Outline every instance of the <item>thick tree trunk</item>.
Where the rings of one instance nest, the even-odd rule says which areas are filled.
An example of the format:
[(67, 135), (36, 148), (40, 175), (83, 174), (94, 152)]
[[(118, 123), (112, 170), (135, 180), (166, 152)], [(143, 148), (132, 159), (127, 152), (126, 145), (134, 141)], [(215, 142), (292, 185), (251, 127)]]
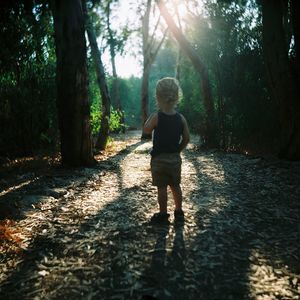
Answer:
[(269, 84), (275, 101), (278, 106), (279, 112), (279, 117), (281, 125), (280, 142), (280, 151), (279, 156), (287, 159), (300, 160), (300, 88), (299, 75), (297, 68), (293, 68), (292, 63), (289, 58), (288, 53), (289, 49), (286, 43), (286, 38), (284, 30), (283, 17), (283, 9), (281, 0), (264, 0), (262, 3), (263, 25), (263, 39), (264, 57), (269, 79)]
[(161, 13), (167, 24), (170, 30), (173, 34), (183, 52), (188, 56), (192, 63), (195, 69), (200, 76), (200, 84), (202, 89), (204, 104), (206, 115), (206, 127), (205, 132), (203, 135), (206, 148), (207, 147), (213, 147), (217, 146), (216, 133), (215, 115), (214, 104), (211, 89), (208, 73), (207, 69), (203, 63), (200, 59), (198, 55), (189, 43), (180, 29), (176, 25), (162, 0), (156, 0)]
[(90, 123), (90, 111), (88, 97), (86, 55), (86, 47), (84, 23), (84, 19), (81, 0), (66, 0), (62, 1), (56, 0), (51, 1), (53, 13), (54, 22), (57, 64), (57, 103), (59, 124), (61, 139), (61, 149), (62, 163), (71, 166), (88, 165), (93, 162)]
[(109, 135), (110, 106), (111, 102), (106, 81), (104, 68), (101, 57), (101, 54), (98, 47), (96, 37), (94, 30), (93, 25), (90, 20), (87, 12), (85, 7), (85, 12), (86, 28), (91, 49), (92, 56), (95, 66), (97, 78), (98, 85), (100, 90), (102, 105), (101, 110), (102, 112), (100, 128), (96, 144), (96, 148), (103, 151), (106, 147)]

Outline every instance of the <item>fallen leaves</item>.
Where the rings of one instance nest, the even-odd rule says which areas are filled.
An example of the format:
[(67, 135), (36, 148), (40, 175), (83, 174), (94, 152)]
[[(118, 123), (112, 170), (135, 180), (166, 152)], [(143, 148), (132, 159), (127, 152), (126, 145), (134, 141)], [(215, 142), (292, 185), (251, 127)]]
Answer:
[(14, 252), (18, 252), (21, 250), (22, 246), (22, 242), (23, 240), (21, 236), (21, 230), (16, 227), (16, 223), (14, 221), (6, 219), (6, 220), (0, 222), (0, 242), (1, 240), (0, 248), (0, 252), (4, 254), (5, 253)]

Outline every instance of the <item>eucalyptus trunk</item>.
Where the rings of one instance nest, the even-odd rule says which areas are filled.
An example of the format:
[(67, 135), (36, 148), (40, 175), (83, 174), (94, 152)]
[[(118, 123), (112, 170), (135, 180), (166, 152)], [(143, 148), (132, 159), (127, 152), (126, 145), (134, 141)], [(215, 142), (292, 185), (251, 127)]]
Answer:
[(56, 0), (51, 1), (54, 21), (56, 51), (57, 63), (56, 77), (57, 81), (57, 104), (59, 125), (61, 142), (61, 149), (62, 163), (71, 166), (89, 165), (94, 162), (92, 154), (92, 145), (90, 125), (90, 108), (88, 98), (87, 66), (86, 61), (86, 44), (85, 37), (84, 18), (81, 0), (66, 0), (62, 1)]

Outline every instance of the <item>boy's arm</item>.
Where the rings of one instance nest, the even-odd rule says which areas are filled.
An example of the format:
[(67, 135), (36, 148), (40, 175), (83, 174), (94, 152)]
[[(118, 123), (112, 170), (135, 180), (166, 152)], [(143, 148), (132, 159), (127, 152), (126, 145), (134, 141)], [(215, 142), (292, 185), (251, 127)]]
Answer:
[(143, 128), (143, 132), (146, 134), (151, 134), (153, 130), (157, 125), (158, 118), (157, 113), (152, 113), (149, 117), (145, 123)]
[(180, 152), (186, 147), (190, 140), (190, 135), (188, 125), (186, 119), (181, 115), (182, 120), (183, 124), (183, 129), (182, 140), (180, 144)]

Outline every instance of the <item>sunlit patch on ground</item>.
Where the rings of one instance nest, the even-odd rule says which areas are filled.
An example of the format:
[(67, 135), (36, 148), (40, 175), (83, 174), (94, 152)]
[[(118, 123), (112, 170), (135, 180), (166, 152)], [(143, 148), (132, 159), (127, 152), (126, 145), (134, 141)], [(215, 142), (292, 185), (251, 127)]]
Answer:
[(249, 268), (249, 285), (252, 299), (264, 300), (267, 299), (299, 299), (300, 291), (300, 279), (298, 274), (294, 274), (290, 271), (288, 266), (281, 261), (280, 260), (276, 262), (277, 267), (274, 267), (274, 264), (270, 264), (269, 259), (265, 257), (262, 253), (256, 250), (252, 250), (249, 260), (251, 261)]

